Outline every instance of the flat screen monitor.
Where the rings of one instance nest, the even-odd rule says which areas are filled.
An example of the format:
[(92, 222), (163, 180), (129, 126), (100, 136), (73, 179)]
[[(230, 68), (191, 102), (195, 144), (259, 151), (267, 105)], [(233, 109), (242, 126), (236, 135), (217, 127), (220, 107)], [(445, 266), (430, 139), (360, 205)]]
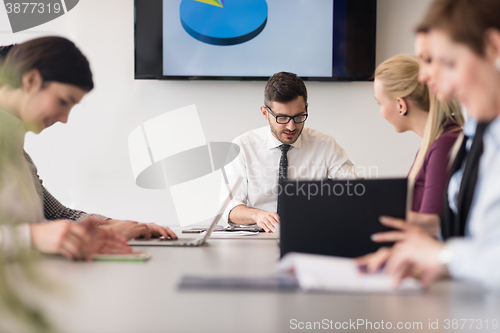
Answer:
[(191, 80), (266, 80), (274, 73), (284, 71), (296, 73), (305, 80), (322, 81), (367, 81), (372, 79), (375, 66), (376, 0), (142, 0), (135, 0), (135, 79)]

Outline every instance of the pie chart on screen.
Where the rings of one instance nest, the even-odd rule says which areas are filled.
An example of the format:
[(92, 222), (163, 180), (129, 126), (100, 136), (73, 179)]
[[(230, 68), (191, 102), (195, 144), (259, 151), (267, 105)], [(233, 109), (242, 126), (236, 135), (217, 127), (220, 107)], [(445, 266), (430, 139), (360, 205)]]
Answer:
[(268, 15), (268, 8), (266, 0), (182, 0), (180, 7), (180, 13), (181, 23), (185, 31), (192, 37), (201, 42), (213, 45), (228, 46), (244, 43), (258, 36), (264, 29), (267, 23)]

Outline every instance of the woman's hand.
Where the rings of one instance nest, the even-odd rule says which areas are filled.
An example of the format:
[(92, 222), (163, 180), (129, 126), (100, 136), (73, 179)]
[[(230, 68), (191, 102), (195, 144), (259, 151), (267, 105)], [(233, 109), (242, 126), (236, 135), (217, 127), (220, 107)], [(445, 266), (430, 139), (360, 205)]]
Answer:
[(129, 240), (143, 237), (142, 238), (150, 239), (151, 237), (156, 238), (163, 236), (167, 239), (178, 239), (177, 235), (170, 229), (166, 227), (159, 226), (153, 223), (141, 223), (133, 221), (123, 220), (106, 220), (100, 227), (118, 234)]
[(387, 260), (384, 271), (391, 275), (395, 278), (395, 284), (398, 285), (406, 277), (414, 277), (420, 280), (424, 287), (428, 286), (437, 279), (449, 276), (447, 268), (444, 264), (439, 261), (438, 256), (440, 251), (444, 248), (444, 244), (439, 242), (426, 233), (410, 233), (404, 240), (396, 244), (392, 249), (390, 257)]
[(77, 223), (73, 223), (67, 220), (59, 220), (51, 222), (34, 224), (30, 225), (31, 237), (32, 246), (40, 252), (50, 254), (60, 254), (70, 259), (83, 260), (90, 260), (94, 254), (103, 254), (118, 253), (123, 254), (132, 252), (131, 248), (126, 244), (126, 239), (116, 234), (96, 226), (100, 219), (92, 217), (88, 217)]
[(363, 273), (369, 273), (367, 274), (375, 273), (383, 269), (387, 261), (392, 253), (392, 248), (385, 247), (381, 247), (377, 251), (355, 259), (358, 265), (359, 270)]
[(372, 235), (371, 239), (375, 242), (379, 243), (388, 242), (396, 242), (401, 241), (407, 238), (409, 234), (418, 233), (429, 234), (426, 230), (420, 226), (416, 224), (408, 222), (402, 219), (395, 218), (383, 216), (379, 218), (382, 225), (395, 229), (394, 231), (390, 231), (377, 233)]
[(391, 248), (381, 248), (376, 252), (356, 259), (361, 272), (372, 273), (382, 270), (394, 277), (396, 286), (406, 277), (413, 277), (419, 279), (424, 287), (428, 286), (437, 279), (449, 276), (446, 266), (438, 260), (439, 253), (445, 246), (435, 239), (425, 230), (421, 227), (414, 224), (407, 223), (405, 220), (387, 217), (381, 217), (380, 221), (384, 225), (397, 230), (374, 234), (371, 238), (377, 242), (398, 242)]

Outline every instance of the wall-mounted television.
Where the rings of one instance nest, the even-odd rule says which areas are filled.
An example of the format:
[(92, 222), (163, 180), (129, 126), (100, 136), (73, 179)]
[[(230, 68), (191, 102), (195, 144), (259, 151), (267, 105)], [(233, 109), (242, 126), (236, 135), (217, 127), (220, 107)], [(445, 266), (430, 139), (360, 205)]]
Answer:
[(281, 71), (294, 72), (305, 80), (320, 81), (371, 81), (375, 69), (376, 35), (376, 0), (141, 0), (135, 0), (135, 79), (185, 80), (266, 80), (274, 73)]

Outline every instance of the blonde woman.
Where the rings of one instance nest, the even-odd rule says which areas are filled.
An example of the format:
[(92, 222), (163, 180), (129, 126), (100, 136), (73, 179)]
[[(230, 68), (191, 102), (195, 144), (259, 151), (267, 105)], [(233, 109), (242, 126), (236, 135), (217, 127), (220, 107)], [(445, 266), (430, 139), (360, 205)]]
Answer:
[[(375, 73), (375, 97), (380, 105), (380, 111), (384, 118), (392, 124), (397, 132), (413, 131), (422, 138), (422, 143), (408, 176), (411, 192), (411, 211), (423, 214), (434, 214), (439, 215), (443, 213), (443, 200), (448, 174), (450, 152), (461, 132), (464, 120), (461, 112), (460, 105), (456, 102), (443, 103), (438, 101), (425, 84), (419, 82), (419, 63), (415, 57), (407, 55), (397, 55), (387, 60), (378, 67)], [(437, 236), (437, 227), (433, 233)]]
[(474, 199), (470, 206), (467, 222), (469, 232), (462, 237), (453, 237), (442, 244), (425, 233), (404, 230), (405, 221), (397, 221), (404, 234), (385, 260), (385, 272), (392, 275), (397, 282), (408, 275), (419, 278), (425, 286), (437, 279), (450, 277), (454, 279), (478, 282), (484, 286), (496, 290), (500, 290), (500, 219), (500, 179), (498, 171), (500, 167), (500, 25), (500, 2), (496, 0), (471, 1), (467, 0), (435, 0), (417, 30), (428, 33), (431, 53), (437, 64), (438, 85), (437, 90), (462, 102), (471, 116), (477, 120), (479, 125), (476, 134), (466, 163), (477, 169), (477, 178), (462, 179), (469, 183), (468, 193), (473, 192)]

